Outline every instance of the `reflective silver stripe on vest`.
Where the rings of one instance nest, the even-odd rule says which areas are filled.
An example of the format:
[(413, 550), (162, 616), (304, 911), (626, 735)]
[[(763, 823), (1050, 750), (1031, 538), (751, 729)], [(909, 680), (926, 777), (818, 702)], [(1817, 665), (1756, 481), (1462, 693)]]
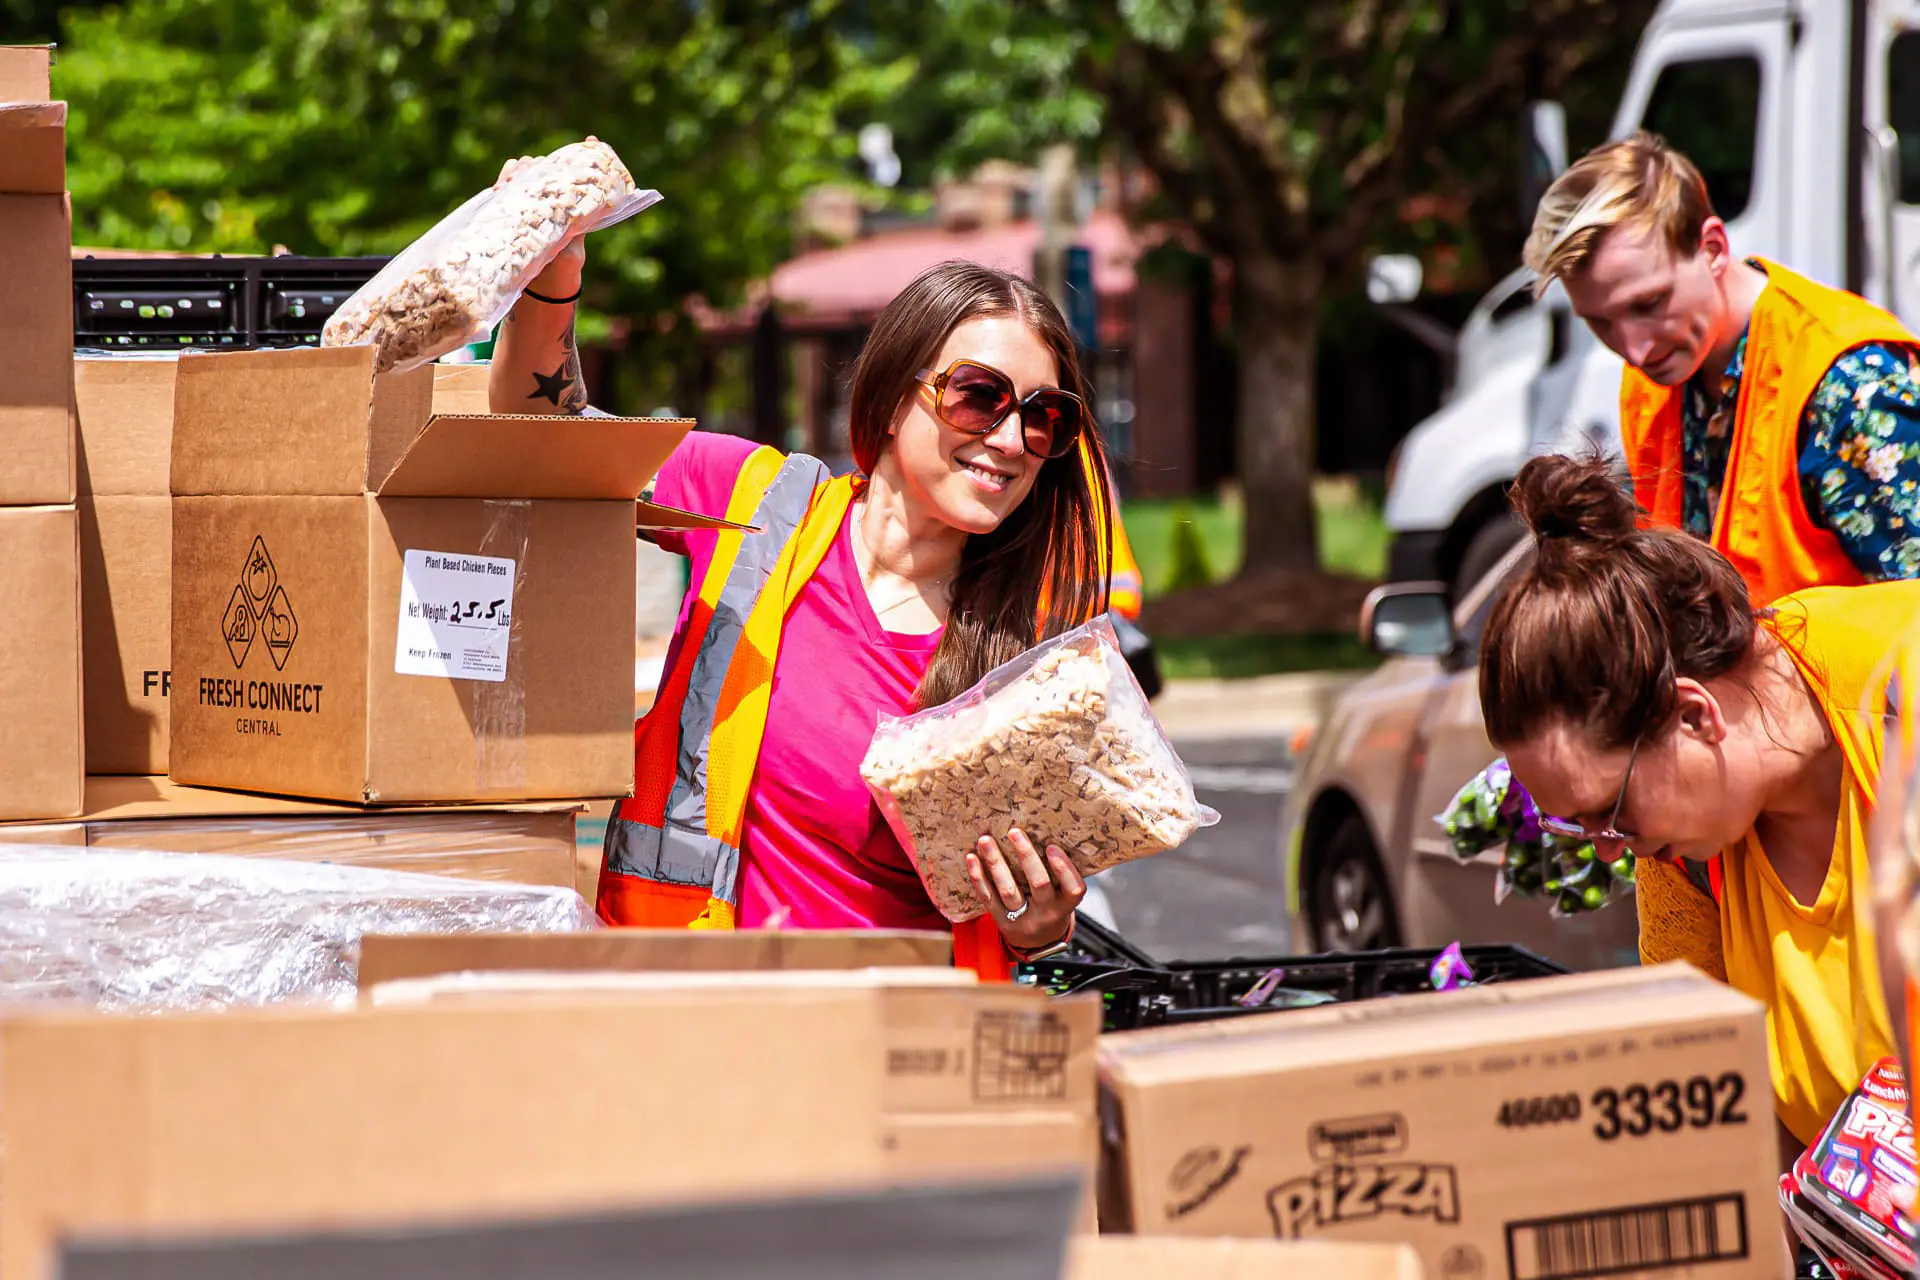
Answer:
[(706, 832), (707, 756), (719, 698), (746, 622), (780, 556), (808, 512), (816, 488), (831, 477), (825, 465), (811, 456), (796, 454), (787, 458), (755, 509), (752, 521), (764, 531), (743, 538), (695, 658), (681, 711), (675, 780), (667, 802), (665, 829), (622, 817), (625, 801), (619, 803), (608, 823), (605, 852), (607, 870), (656, 882), (709, 888), (712, 896), (730, 903), (735, 902), (740, 853)]

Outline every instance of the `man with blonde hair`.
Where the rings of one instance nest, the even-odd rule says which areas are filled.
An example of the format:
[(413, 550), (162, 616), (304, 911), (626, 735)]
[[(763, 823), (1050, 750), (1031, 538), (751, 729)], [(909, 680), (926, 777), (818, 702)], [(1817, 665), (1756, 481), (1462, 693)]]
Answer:
[(1698, 169), (1659, 138), (1644, 132), (1590, 151), (1555, 181), (1540, 202), (1523, 256), (1544, 289), (1556, 279), (1598, 339), (1626, 361), (1621, 393), (1621, 439), (1637, 497), (1653, 517), (1707, 540), (1739, 568), (1760, 605), (1808, 586), (1920, 577), (1920, 378), (1915, 372), (1916, 337), (1894, 316), (1853, 294), (1827, 287), (1767, 260), (1736, 258)]

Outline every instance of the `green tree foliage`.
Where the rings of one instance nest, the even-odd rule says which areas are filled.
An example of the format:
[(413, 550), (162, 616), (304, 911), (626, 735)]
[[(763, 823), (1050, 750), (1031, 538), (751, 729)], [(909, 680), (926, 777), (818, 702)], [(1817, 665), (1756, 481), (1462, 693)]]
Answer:
[(1232, 268), (1234, 336), (1239, 357), (1239, 472), (1246, 499), (1246, 568), (1311, 567), (1317, 562), (1312, 501), (1315, 346), (1323, 299), (1353, 282), (1371, 251), (1416, 245), (1447, 230), (1406, 216), (1410, 196), (1435, 192), (1466, 208), (1473, 231), (1506, 239), (1508, 265), (1517, 257), (1519, 216), (1514, 197), (1521, 108), (1529, 97), (1569, 94), (1589, 108), (1593, 72), (1620, 67), (1655, 0), (937, 0), (938, 20), (921, 20), (913, 39), (924, 47), (907, 117), (921, 131), (958, 119), (946, 142), (955, 160), (1027, 151), (1055, 139), (1121, 145), (1152, 173), (1158, 197), (1140, 212), (1181, 222)]
[(396, 251), (494, 177), (504, 159), (596, 134), (616, 147), (641, 185), (660, 188), (666, 202), (590, 242), (589, 301), (604, 311), (646, 320), (677, 315), (689, 296), (729, 306), (786, 254), (799, 195), (820, 180), (844, 177), (854, 147), (837, 119), (897, 90), (903, 69), (864, 57), (837, 26), (839, 0), (657, 0), (636, 4), (576, 0), (132, 0), (120, 7), (68, 12), (55, 89), (71, 103), (70, 148), (76, 243), (196, 251), (265, 252), (278, 243), (296, 252), (337, 255)]

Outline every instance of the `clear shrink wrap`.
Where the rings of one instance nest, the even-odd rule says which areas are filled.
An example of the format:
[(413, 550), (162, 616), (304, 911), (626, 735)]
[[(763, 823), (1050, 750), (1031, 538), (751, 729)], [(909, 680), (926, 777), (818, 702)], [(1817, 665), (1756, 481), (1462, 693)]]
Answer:
[(171, 1011), (294, 1001), (348, 1006), (355, 1001), (359, 940), (367, 934), (578, 930), (597, 926), (592, 911), (573, 889), (503, 884), (347, 866), (221, 856), (0, 845), (0, 1003), (67, 1003), (122, 1011)]

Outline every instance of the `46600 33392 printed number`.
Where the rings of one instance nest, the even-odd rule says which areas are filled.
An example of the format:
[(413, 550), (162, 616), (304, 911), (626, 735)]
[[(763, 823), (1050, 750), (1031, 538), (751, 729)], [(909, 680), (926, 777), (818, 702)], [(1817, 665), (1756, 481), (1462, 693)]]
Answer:
[(1715, 1077), (1702, 1076), (1597, 1088), (1584, 1099), (1576, 1092), (1504, 1100), (1495, 1119), (1502, 1128), (1523, 1128), (1574, 1123), (1590, 1117), (1593, 1135), (1605, 1142), (1721, 1125), (1745, 1125), (1749, 1118), (1743, 1107), (1746, 1082), (1739, 1072), (1727, 1072)]

